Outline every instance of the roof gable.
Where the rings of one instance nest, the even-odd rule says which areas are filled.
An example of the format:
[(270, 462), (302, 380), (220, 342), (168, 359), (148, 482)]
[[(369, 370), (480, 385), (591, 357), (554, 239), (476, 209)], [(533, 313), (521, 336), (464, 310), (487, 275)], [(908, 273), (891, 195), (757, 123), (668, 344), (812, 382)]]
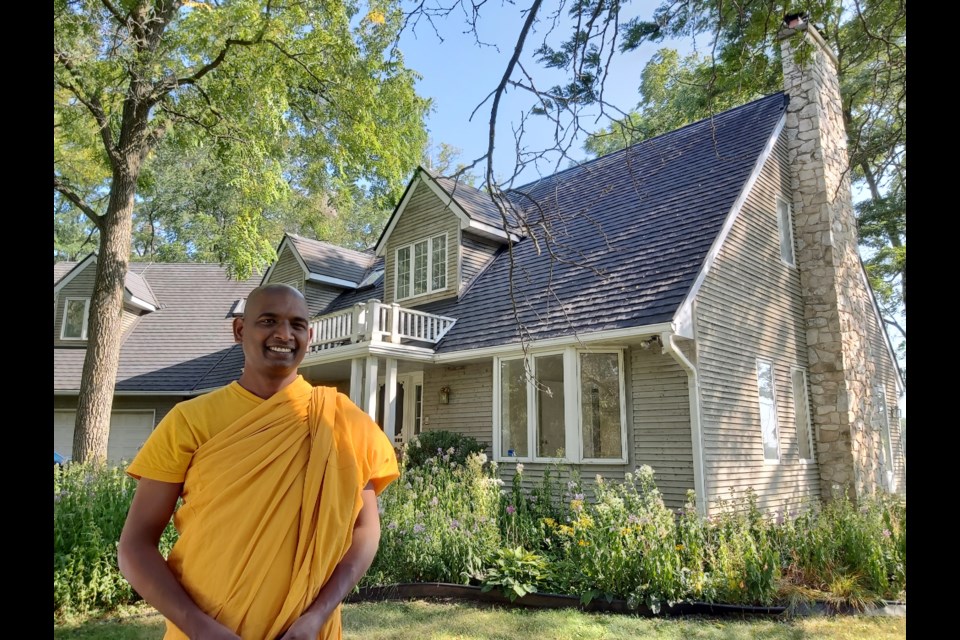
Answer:
[(515, 230), (505, 231), (500, 212), (487, 194), (465, 183), (461, 183), (451, 178), (437, 177), (421, 166), (417, 168), (402, 197), (375, 245), (375, 255), (383, 256), (389, 239), (416, 190), (425, 188), (431, 190), (448, 210), (459, 219), (460, 229), (469, 229), (472, 233), (502, 242), (517, 241), (519, 237)]
[[(375, 257), (370, 253), (357, 251), (341, 247), (325, 242), (286, 233), (277, 250), (277, 256), (281, 255), (284, 248), (289, 248), (304, 272), (304, 279), (332, 285), (343, 288), (357, 288), (367, 275)], [(261, 284), (268, 281), (276, 262), (264, 274)]]
[(540, 232), (497, 257), (479, 276), (460, 300), (426, 304), (423, 309), (460, 319), (438, 346), (444, 352), (519, 342), (518, 319), (528, 339), (538, 340), (573, 334), (674, 322), (677, 311), (686, 298), (782, 118), (786, 96), (778, 93), (515, 189), (512, 194), (531, 203), (523, 209), (533, 221), (542, 219), (550, 229), (550, 239)]

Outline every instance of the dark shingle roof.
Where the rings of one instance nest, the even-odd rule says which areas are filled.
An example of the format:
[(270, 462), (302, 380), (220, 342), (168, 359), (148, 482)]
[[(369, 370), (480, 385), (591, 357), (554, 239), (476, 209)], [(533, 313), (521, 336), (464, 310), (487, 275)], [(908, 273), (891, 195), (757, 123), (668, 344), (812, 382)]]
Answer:
[(160, 305), (146, 280), (138, 274), (128, 271), (125, 277), (125, 288), (134, 296), (159, 308)]
[(502, 230), (503, 224), (501, 214), (488, 194), (463, 182), (459, 182), (452, 178), (444, 177), (433, 178), (441, 188), (456, 201), (470, 218)]
[[(220, 386), (239, 376), (242, 356), (238, 361), (230, 355), (234, 348), (229, 311), (235, 301), (246, 296), (260, 282), (259, 274), (239, 283), (228, 278), (225, 269), (213, 264), (130, 263), (129, 271), (144, 281), (155, 296), (165, 304), (162, 309), (142, 315), (122, 344), (116, 387), (117, 391), (168, 392), (188, 392)], [(78, 390), (85, 349), (81, 348), (54, 348), (54, 390)]]
[(515, 292), (510, 293), (510, 253), (502, 253), (479, 275), (464, 297), (423, 305), (421, 309), (459, 319), (440, 344), (437, 351), (455, 351), (520, 341), (512, 300), (516, 301), (518, 316), (532, 340), (586, 332), (670, 322), (695, 281), (709, 251), (783, 113), (787, 97), (778, 93), (553, 175), (513, 191), (527, 195), (538, 207), (525, 209), (531, 218), (544, 215), (553, 238), (536, 246), (529, 237), (513, 247)]
[(324, 242), (301, 237), (288, 233), (289, 238), (310, 272), (316, 274), (357, 283), (361, 282), (374, 260), (374, 255), (370, 253), (355, 251)]

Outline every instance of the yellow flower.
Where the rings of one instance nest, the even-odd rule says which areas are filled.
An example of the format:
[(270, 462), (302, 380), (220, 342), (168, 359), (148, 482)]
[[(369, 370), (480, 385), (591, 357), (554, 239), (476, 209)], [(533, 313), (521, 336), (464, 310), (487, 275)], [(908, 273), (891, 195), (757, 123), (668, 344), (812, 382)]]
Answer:
[(544, 518), (543, 521), (546, 524), (550, 527), (555, 527), (556, 523), (554, 519), (552, 518)]
[(378, 10), (371, 10), (367, 17), (371, 22), (375, 24), (382, 25), (385, 23), (385, 16), (383, 12)]
[(589, 546), (589, 542), (583, 539), (580, 539), (578, 543), (578, 545), (583, 547), (588, 546)]
[(579, 511), (582, 507), (583, 505), (583, 501), (581, 500), (574, 500), (572, 501), (571, 502), (571, 509), (575, 511)]
[(572, 535), (573, 533), (573, 528), (569, 526), (565, 525), (560, 525), (559, 528), (559, 533), (563, 534), (564, 535)]
[(676, 546), (676, 550), (679, 551), (683, 550), (684, 546), (685, 545), (679, 544), (677, 545)]
[(624, 527), (620, 529), (620, 532), (621, 536), (625, 536), (630, 534), (628, 533), (632, 532), (630, 527)]

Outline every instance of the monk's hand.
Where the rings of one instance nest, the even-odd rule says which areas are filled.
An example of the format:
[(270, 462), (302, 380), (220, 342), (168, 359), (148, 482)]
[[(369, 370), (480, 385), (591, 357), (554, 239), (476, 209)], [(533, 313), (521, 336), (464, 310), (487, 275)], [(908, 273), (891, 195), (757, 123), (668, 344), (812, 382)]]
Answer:
[(327, 617), (316, 611), (308, 611), (295, 621), (278, 640), (317, 640), (321, 630)]
[(240, 636), (228, 628), (211, 618), (209, 622), (202, 627), (196, 634), (191, 636), (191, 640), (243, 640)]

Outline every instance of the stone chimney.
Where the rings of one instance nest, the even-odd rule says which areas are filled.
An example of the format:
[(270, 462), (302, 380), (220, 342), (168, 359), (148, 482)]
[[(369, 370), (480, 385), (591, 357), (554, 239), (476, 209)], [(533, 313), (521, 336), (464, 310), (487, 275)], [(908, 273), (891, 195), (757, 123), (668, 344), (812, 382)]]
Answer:
[(881, 444), (872, 385), (875, 363), (866, 323), (873, 312), (871, 294), (867, 289), (858, 252), (858, 236), (851, 195), (847, 146), (835, 55), (803, 14), (786, 15), (780, 34), (785, 86), (789, 99), (785, 127), (792, 170), (793, 216), (808, 345), (810, 384), (822, 495), (825, 500), (844, 492), (853, 500), (883, 488), (880, 468)]

